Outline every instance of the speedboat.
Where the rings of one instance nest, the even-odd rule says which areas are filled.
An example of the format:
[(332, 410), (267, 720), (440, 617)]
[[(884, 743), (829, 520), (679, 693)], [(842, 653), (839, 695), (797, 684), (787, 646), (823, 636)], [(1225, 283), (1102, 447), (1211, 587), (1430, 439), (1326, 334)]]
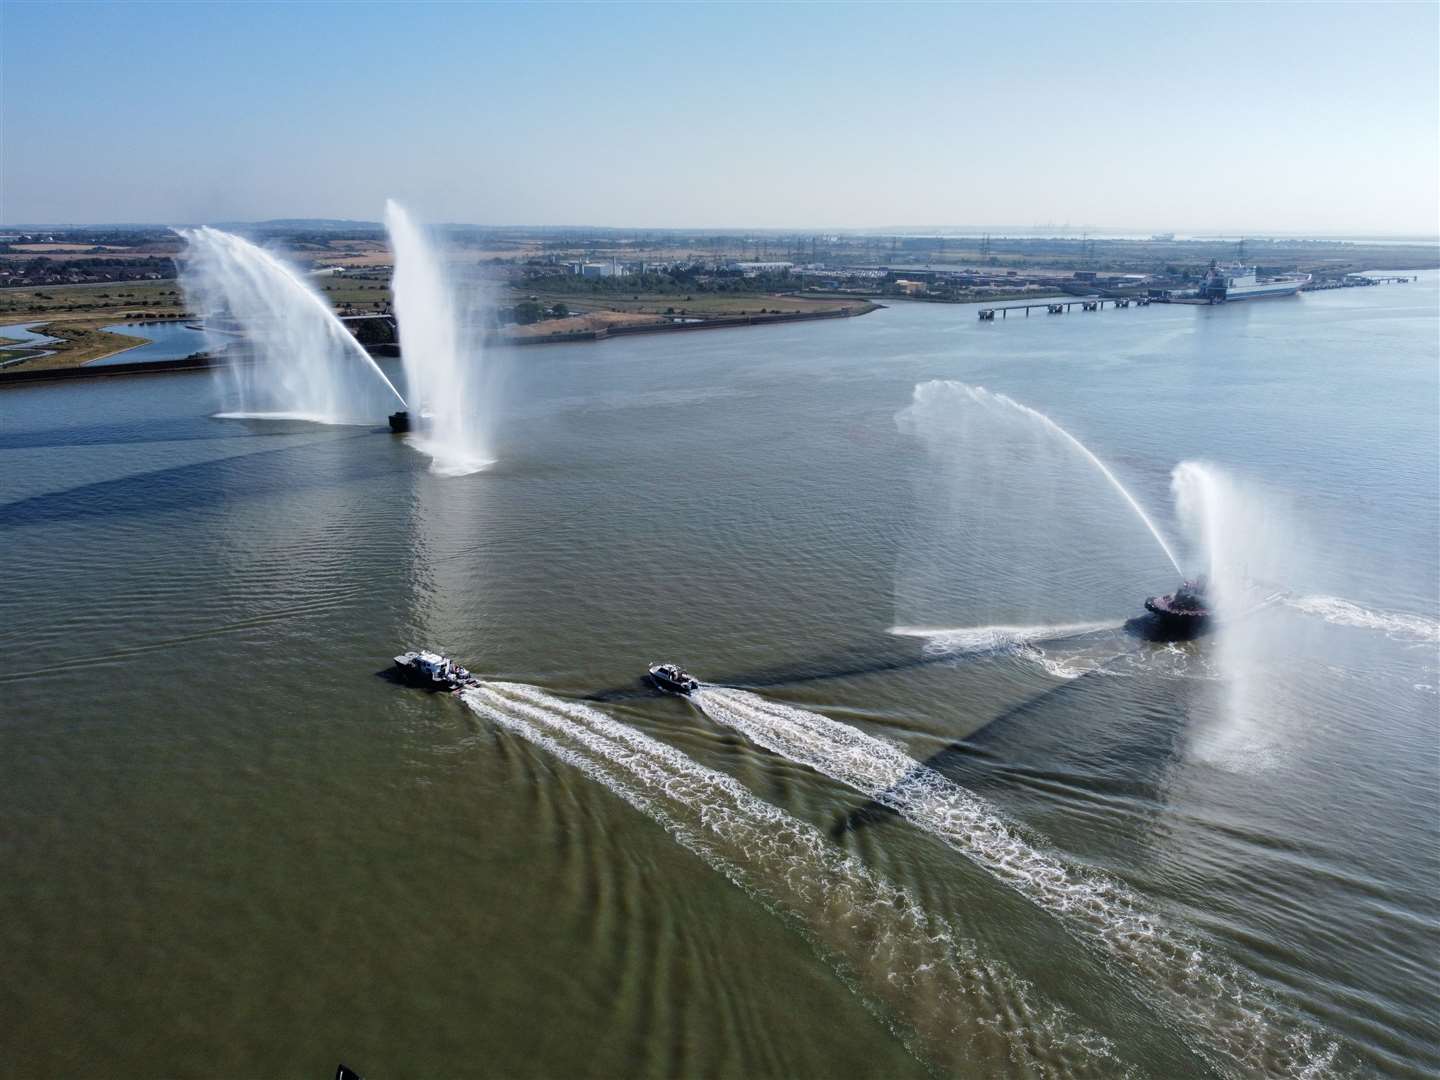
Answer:
[(1174, 593), (1147, 598), (1144, 605), (1153, 617), (1155, 626), (1166, 640), (1183, 640), (1198, 636), (1209, 629), (1213, 617), (1206, 598), (1207, 586), (1206, 580), (1202, 577), (1193, 581), (1184, 581)]
[(699, 688), (700, 682), (677, 665), (665, 663), (653, 663), (648, 668), (648, 677), (657, 687), (663, 691), (684, 696)]
[(478, 685), (478, 680), (466, 669), (441, 654), (426, 650), (407, 652), (393, 658), (402, 680), (414, 687), (434, 691), (458, 691), (466, 687)]

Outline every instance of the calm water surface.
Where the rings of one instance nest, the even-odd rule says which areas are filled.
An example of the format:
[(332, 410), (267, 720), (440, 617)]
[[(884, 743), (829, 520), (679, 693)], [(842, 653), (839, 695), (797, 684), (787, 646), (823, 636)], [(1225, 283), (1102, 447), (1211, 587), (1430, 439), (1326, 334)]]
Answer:
[(206, 349), (209, 343), (204, 332), (176, 321), (146, 321), (105, 326), (105, 330), (147, 339), (147, 343), (92, 362), (91, 366), (152, 361), (183, 358)]
[[(1417, 283), (1218, 308), (1162, 307), (979, 324), (971, 307), (901, 305), (855, 320), (534, 349), (506, 357), (501, 464), (468, 478), (438, 478), (406, 443), (375, 429), (216, 419), (217, 387), (207, 374), (88, 381), (0, 391), (0, 835), (4, 1074), (328, 1076), (340, 1059), (375, 1077), (420, 1076), (1431, 1076), (1440, 1066), (1436, 1017), (1440, 487), (1437, 276)], [(1171, 469), (1196, 460), (1283, 512), (1286, 530), (1246, 537), (1283, 591), (1239, 665), (1215, 638), (1169, 647), (1125, 631), (1144, 597), (1175, 584), (1165, 554), (1109, 486), (1050, 444), (1000, 454), (961, 409), (916, 412), (916, 386), (933, 381), (984, 386), (1046, 412), (1111, 465), (1194, 568), (1201, 539), (1175, 514)], [(407, 691), (377, 676), (398, 650), (441, 646), (496, 684), (468, 702)], [(662, 657), (722, 686), (696, 705), (645, 691), (636, 676)], [(1074, 634), (996, 628), (1080, 625)]]

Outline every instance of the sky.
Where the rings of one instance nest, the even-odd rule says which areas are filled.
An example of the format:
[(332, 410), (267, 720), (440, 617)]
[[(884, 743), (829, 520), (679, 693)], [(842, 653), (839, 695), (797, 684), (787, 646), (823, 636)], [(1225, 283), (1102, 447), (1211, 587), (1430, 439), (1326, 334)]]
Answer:
[(483, 224), (701, 228), (1084, 227), (1109, 230), (1436, 236), (1440, 220), (1440, 3), (1022, 4), (106, 3), (0, 0), (0, 223), (193, 223), (293, 217), (380, 218), (386, 196), (399, 198), (428, 220)]

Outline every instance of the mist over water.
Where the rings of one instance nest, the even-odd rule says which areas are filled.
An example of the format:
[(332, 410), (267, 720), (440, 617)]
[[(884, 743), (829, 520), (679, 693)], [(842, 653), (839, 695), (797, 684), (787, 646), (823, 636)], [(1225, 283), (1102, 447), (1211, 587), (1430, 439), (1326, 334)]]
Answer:
[(1288, 510), (1284, 496), (1208, 463), (1186, 460), (1173, 469), (1172, 484), (1177, 514), (1194, 552), (1194, 564), (1207, 580), (1209, 601), (1215, 614), (1210, 651), (1221, 682), (1219, 715), (1200, 728), (1195, 737), (1195, 751), (1218, 764), (1246, 770), (1266, 767), (1284, 758), (1288, 744), (1304, 735), (1295, 721), (1306, 712), (1301, 704), (1307, 675), (1325, 644), (1316, 627), (1296, 618), (1282, 601), (1287, 593), (1304, 592), (1319, 558)]
[(408, 438), (412, 445), (433, 457), (433, 470), (443, 475), (464, 475), (484, 468), (495, 460), (492, 433), (495, 382), (493, 367), (486, 360), (478, 294), (464, 300), (437, 244), (398, 202), (387, 200), (385, 220), (395, 258), (392, 286), (407, 391), (412, 407), (412, 420), (421, 419)]
[[(326, 300), (292, 267), (273, 254), (236, 235), (208, 227), (177, 230), (188, 245), (181, 278), (188, 305), (204, 317), (214, 351), (224, 350), (231, 361), (218, 369), (224, 403), (220, 416), (295, 419), (332, 424), (364, 424), (382, 421), (387, 413), (406, 404), (395, 387), (334, 314)], [(220, 323), (233, 324), (237, 333), (218, 333)]]

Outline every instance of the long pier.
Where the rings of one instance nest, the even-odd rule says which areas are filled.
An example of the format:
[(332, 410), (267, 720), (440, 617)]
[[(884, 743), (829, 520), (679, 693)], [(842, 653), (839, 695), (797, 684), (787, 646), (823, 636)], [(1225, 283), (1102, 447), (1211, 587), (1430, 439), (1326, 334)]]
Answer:
[(1109, 304), (1116, 308), (1141, 307), (1149, 306), (1152, 302), (1151, 297), (1128, 297), (1104, 298), (1098, 297), (1081, 297), (1064, 300), (1050, 300), (1027, 304), (1017, 304), (978, 309), (979, 321), (995, 321), (997, 311), (1002, 320), (1008, 318), (1008, 310), (1024, 311), (1024, 317), (1029, 317), (1031, 309), (1042, 309), (1048, 314), (1067, 314), (1077, 304), (1081, 306), (1082, 311), (1098, 311), (1103, 309), (1104, 305)]
[(1320, 291), (1343, 288), (1367, 287), (1383, 284), (1401, 284), (1419, 280), (1419, 275), (1392, 275), (1348, 274), (1342, 278), (1332, 278), (1321, 280), (1313, 280), (1300, 287), (1300, 291)]

